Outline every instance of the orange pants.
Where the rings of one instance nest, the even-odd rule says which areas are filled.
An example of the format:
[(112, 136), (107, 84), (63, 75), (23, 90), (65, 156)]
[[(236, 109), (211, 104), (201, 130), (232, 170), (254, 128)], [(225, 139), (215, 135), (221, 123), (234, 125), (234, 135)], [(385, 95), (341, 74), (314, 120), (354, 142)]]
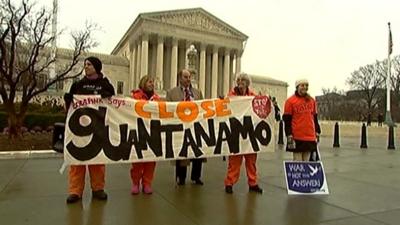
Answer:
[(257, 173), (256, 164), (257, 154), (246, 154), (244, 155), (237, 155), (229, 156), (229, 160), (227, 176), (224, 182), (226, 187), (227, 185), (232, 186), (238, 181), (240, 174), (240, 169), (243, 158), (245, 158), (245, 163), (249, 186), (252, 186), (257, 185)]
[(157, 162), (141, 162), (139, 163), (132, 163), (132, 167), (130, 171), (131, 175), (132, 183), (138, 185), (140, 184), (140, 181), (142, 181), (142, 185), (145, 186), (151, 186), (152, 180), (153, 180), (156, 163)]
[[(69, 175), (69, 194), (75, 194), (81, 196), (82, 196), (85, 184), (85, 179), (86, 165), (72, 165), (70, 166)], [(102, 165), (88, 165), (89, 172), (92, 192), (93, 191), (104, 190), (105, 180), (105, 165), (101, 164)]]

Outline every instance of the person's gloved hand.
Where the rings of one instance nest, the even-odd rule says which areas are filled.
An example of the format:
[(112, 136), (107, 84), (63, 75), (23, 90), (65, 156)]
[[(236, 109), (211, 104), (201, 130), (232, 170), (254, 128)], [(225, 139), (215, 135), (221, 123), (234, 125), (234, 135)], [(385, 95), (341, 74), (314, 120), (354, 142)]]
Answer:
[(273, 105), (275, 113), (275, 119), (276, 121), (280, 121), (281, 119), (280, 110), (277, 104), (275, 102)]
[(64, 96), (65, 106), (65, 108), (67, 111), (70, 105), (73, 101), (73, 94), (69, 93), (65, 93)]
[(69, 107), (73, 101), (73, 94), (69, 93), (65, 93), (64, 96), (64, 102), (65, 100), (64, 108), (65, 112), (67, 112), (69, 108)]
[(295, 141), (296, 140), (294, 140), (292, 135), (288, 135), (287, 138), (287, 145), (288, 149), (294, 149), (296, 148)]
[(64, 101), (67, 103), (69, 103), (73, 101), (73, 95), (69, 93), (65, 93), (64, 96)]
[(281, 119), (280, 112), (276, 110), (276, 107), (274, 111), (275, 113), (275, 119), (276, 121), (280, 121)]
[(320, 134), (318, 133), (316, 133), (316, 140), (318, 144), (320, 141)]

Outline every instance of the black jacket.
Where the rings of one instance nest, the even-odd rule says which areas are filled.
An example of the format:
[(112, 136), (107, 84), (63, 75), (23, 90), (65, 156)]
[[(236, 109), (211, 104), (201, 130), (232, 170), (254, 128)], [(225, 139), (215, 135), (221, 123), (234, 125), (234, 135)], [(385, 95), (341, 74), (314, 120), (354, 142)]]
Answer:
[(72, 84), (69, 93), (64, 94), (64, 98), (66, 105), (67, 110), (73, 100), (73, 96), (74, 94), (83, 95), (101, 95), (102, 98), (106, 98), (115, 95), (114, 87), (112, 85), (107, 78), (100, 74), (99, 78), (98, 78), (94, 80), (90, 80), (85, 77), (78, 81)]

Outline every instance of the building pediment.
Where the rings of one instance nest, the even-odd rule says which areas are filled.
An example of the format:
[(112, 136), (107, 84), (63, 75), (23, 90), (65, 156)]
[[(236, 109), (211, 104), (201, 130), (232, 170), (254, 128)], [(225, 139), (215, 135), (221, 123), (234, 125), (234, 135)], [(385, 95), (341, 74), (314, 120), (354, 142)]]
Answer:
[(201, 31), (205, 31), (233, 37), (245, 40), (248, 38), (247, 36), (226, 23), (214, 16), (208, 12), (201, 8), (195, 8), (193, 9), (187, 9), (167, 11), (148, 13), (144, 13), (140, 15), (141, 18), (147, 20), (151, 20), (166, 24), (185, 27)]

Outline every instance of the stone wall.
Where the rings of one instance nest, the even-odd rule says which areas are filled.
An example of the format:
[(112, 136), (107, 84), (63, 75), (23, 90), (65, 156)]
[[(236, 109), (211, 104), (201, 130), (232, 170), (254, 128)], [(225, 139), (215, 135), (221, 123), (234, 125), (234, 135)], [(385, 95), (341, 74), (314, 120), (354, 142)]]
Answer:
[(287, 97), (287, 90), (288, 84), (285, 82), (273, 79), (269, 77), (256, 75), (250, 75), (250, 76), (252, 80), (252, 84), (251, 85), (254, 91), (258, 94), (260, 93), (275, 97), (281, 110), (281, 112), (283, 112), (284, 102), (286, 101)]

